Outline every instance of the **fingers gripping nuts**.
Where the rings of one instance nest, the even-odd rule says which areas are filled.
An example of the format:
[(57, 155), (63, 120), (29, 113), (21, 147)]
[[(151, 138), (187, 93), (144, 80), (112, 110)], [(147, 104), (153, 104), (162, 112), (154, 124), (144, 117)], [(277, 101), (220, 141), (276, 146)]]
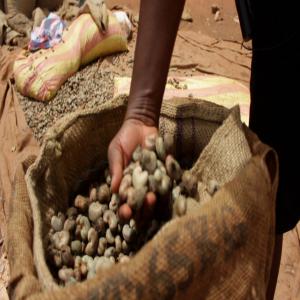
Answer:
[[(154, 236), (166, 221), (156, 219), (150, 220), (148, 227), (140, 226), (136, 222), (134, 218), (140, 216), (139, 211), (146, 200), (148, 206), (164, 201), (170, 211), (169, 204), (173, 204), (173, 217), (179, 217), (197, 209), (199, 204), (197, 201), (199, 182), (188, 170), (183, 172), (178, 162), (170, 153), (174, 153), (174, 136), (164, 138), (153, 135), (146, 138), (145, 143), (145, 148), (137, 147), (133, 154), (132, 160), (124, 171), (118, 193), (111, 194), (110, 189), (111, 179), (108, 169), (104, 171), (101, 182), (91, 183), (86, 195), (76, 195), (73, 204), (64, 214), (59, 212), (55, 215), (54, 209), (46, 220), (51, 225), (47, 237), (48, 243), (47, 250), (48, 260), (56, 272), (56, 277), (59, 284), (66, 285), (94, 277), (97, 271), (105, 270), (111, 267), (116, 263), (130, 262), (130, 258), (148, 241)], [(134, 215), (129, 221), (119, 220), (118, 208), (126, 201)], [(220, 186), (216, 181), (211, 180), (205, 187), (208, 193), (213, 195)]]

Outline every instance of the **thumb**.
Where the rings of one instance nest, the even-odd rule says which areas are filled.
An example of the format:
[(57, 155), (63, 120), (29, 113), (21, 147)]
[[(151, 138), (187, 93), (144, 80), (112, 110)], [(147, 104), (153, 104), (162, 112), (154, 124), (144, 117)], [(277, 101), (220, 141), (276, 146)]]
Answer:
[(114, 141), (110, 144), (108, 151), (108, 158), (112, 180), (111, 183), (111, 189), (113, 193), (117, 193), (119, 188), (120, 183), (122, 178), (123, 166), (124, 165), (123, 158), (122, 149), (120, 145)]

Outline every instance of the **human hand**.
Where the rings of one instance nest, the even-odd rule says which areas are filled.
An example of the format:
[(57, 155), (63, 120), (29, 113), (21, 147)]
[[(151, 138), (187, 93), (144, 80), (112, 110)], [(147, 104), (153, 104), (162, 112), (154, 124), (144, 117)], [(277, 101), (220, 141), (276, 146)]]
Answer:
[[(127, 166), (130, 161), (132, 154), (138, 145), (144, 146), (145, 138), (150, 135), (157, 135), (158, 131), (157, 127), (153, 126), (149, 126), (145, 125), (142, 121), (134, 119), (128, 119), (124, 121), (122, 126), (114, 138), (111, 142), (109, 146), (108, 153), (108, 159), (112, 178), (111, 187), (113, 193), (117, 193), (119, 188), (123, 173), (123, 169)], [(154, 206), (156, 199), (152, 192), (148, 194), (150, 195), (147, 195), (143, 205), (142, 212), (143, 217), (147, 218), (147, 215), (150, 214)], [(132, 211), (130, 207), (126, 204), (122, 204), (119, 210), (119, 214), (121, 218), (128, 220), (132, 215)]]

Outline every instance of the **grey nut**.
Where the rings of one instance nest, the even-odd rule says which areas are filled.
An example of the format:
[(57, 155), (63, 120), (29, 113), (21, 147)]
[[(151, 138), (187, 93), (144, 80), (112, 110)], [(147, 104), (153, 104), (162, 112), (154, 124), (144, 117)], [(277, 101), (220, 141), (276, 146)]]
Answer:
[(134, 237), (135, 237), (135, 233), (136, 233), (134, 229), (132, 228), (127, 224), (126, 223), (123, 227), (122, 232), (123, 237), (126, 242), (130, 242), (133, 241)]
[(139, 146), (138, 146), (133, 153), (132, 156), (133, 161), (140, 161), (142, 156), (142, 148)]
[(77, 208), (73, 207), (71, 207), (67, 210), (67, 214), (66, 212), (68, 218), (71, 219), (75, 219), (78, 214), (78, 212)]
[(111, 183), (111, 177), (109, 169), (106, 169), (105, 172), (105, 178), (106, 182), (110, 187)]
[(171, 179), (178, 181), (181, 177), (182, 175), (182, 171), (180, 166), (178, 162), (174, 159), (172, 155), (168, 155), (166, 158), (166, 163), (165, 161), (167, 173)]
[(146, 186), (148, 179), (148, 172), (146, 171), (142, 171), (142, 168), (139, 166), (138, 166), (134, 169), (132, 177), (133, 187), (137, 189), (142, 187)]
[(196, 195), (197, 191), (198, 181), (196, 177), (189, 171), (184, 171), (182, 177), (182, 184), (185, 189), (189, 195), (193, 197)]
[(63, 228), (65, 220), (65, 218), (63, 214), (59, 212), (57, 216), (52, 216), (51, 221), (51, 226), (54, 230), (54, 231), (58, 232), (56, 231), (61, 231)]
[(78, 240), (75, 240), (71, 242), (71, 247), (72, 253), (77, 254), (75, 255), (80, 254), (82, 253), (82, 242)]
[(157, 162), (157, 158), (155, 152), (145, 149), (143, 149), (142, 152), (142, 156), (141, 160), (142, 168), (147, 171), (148, 171), (149, 174), (153, 174), (156, 168)]
[(53, 239), (54, 247), (57, 249), (62, 249), (63, 246), (67, 246), (69, 244), (70, 240), (70, 233), (68, 231), (62, 230), (64, 231), (57, 232), (53, 235)]
[(164, 144), (163, 138), (159, 136), (158, 138), (157, 136), (156, 143), (156, 151), (157, 155), (160, 160), (164, 161), (166, 156), (166, 152)]

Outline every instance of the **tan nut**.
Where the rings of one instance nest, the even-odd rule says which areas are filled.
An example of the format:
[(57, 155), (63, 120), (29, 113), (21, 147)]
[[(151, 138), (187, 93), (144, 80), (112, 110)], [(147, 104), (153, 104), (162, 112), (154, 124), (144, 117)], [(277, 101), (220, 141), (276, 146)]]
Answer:
[(127, 204), (134, 210), (139, 210), (142, 206), (144, 202), (145, 197), (147, 192), (147, 187), (139, 187), (141, 188), (137, 188), (130, 190), (133, 191), (128, 193)]
[(155, 193), (156, 191), (157, 193), (158, 186), (157, 181), (155, 179), (154, 175), (149, 175), (148, 180), (148, 185), (149, 191), (151, 191)]
[(102, 237), (99, 240), (97, 252), (100, 256), (103, 255), (104, 255), (104, 253), (107, 247), (107, 242), (106, 238)]
[(189, 171), (184, 171), (182, 177), (182, 184), (189, 196), (193, 197), (196, 195), (197, 191), (198, 181), (196, 177)]
[(153, 174), (156, 168), (157, 162), (157, 158), (155, 152), (145, 149), (143, 149), (142, 152), (141, 164), (143, 169), (147, 171), (148, 171), (149, 174)]
[(103, 212), (103, 208), (101, 204), (98, 202), (92, 202), (89, 206), (88, 213), (89, 219), (93, 222), (95, 222), (98, 218), (102, 216)]
[(106, 249), (104, 253), (104, 256), (107, 257), (115, 256), (116, 252), (115, 248), (114, 247), (110, 247)]
[(119, 262), (122, 263), (126, 263), (130, 261), (130, 257), (126, 255), (122, 255), (119, 259)]
[(76, 197), (74, 201), (74, 206), (80, 210), (80, 211), (85, 212), (88, 208), (88, 199), (80, 195), (76, 196)]
[(166, 152), (164, 143), (163, 138), (159, 136), (158, 138), (157, 136), (156, 143), (156, 151), (158, 158), (162, 161), (164, 161), (166, 157)]
[(90, 228), (88, 232), (88, 244), (86, 245), (85, 252), (87, 255), (91, 256), (95, 255), (96, 251), (97, 251), (98, 243), (98, 235), (95, 229), (94, 228)]
[(187, 200), (184, 196), (180, 195), (175, 201), (174, 206), (175, 213), (177, 216), (181, 216), (185, 215), (187, 208)]
[(119, 193), (120, 197), (124, 202), (127, 198), (127, 193), (128, 189), (132, 184), (132, 177), (129, 173), (122, 178), (121, 184), (120, 182)]
[(124, 239), (122, 242), (122, 249), (124, 253), (128, 253), (130, 249), (129, 245), (128, 244)]
[(176, 180), (176, 181), (180, 179), (182, 175), (182, 170), (179, 164), (174, 158), (172, 155), (168, 155), (166, 158), (166, 163), (165, 161), (167, 173), (171, 179)]
[(111, 178), (112, 180), (109, 169), (106, 169), (105, 172), (105, 178), (106, 182), (110, 187), (111, 183)]
[(65, 221), (64, 226), (63, 230), (64, 228), (64, 230), (69, 231), (69, 232), (74, 230), (76, 226), (76, 223), (74, 219), (69, 219), (69, 218)]
[(96, 272), (100, 270), (105, 270), (111, 268), (114, 264), (109, 258), (104, 256), (105, 257), (99, 257), (99, 259), (97, 260), (95, 268), (96, 268)]
[(122, 240), (120, 236), (118, 234), (115, 238), (115, 247), (116, 253), (120, 253), (122, 249)]
[(98, 190), (98, 199), (100, 203), (108, 203), (110, 199), (110, 189), (108, 185), (107, 184), (104, 184), (100, 185), (100, 186)]
[(109, 229), (113, 232), (117, 229), (118, 221), (116, 214), (112, 211), (110, 210), (108, 210), (104, 212), (103, 218), (104, 222), (108, 224), (109, 225)]
[(220, 186), (220, 184), (215, 180), (213, 179), (209, 181), (207, 186), (207, 190), (210, 195), (212, 196), (219, 190)]
[(166, 133), (168, 134), (165, 134), (163, 140), (164, 138), (164, 144), (166, 153), (169, 154), (174, 154), (175, 150), (175, 146), (174, 135), (170, 134)]
[(85, 241), (87, 240), (88, 232), (91, 226), (90, 227), (90, 223), (87, 217), (85, 216), (80, 216), (79, 220), (78, 221), (79, 226), (80, 230), (80, 236), (83, 241)]
[(172, 200), (174, 201), (179, 197), (181, 193), (181, 189), (180, 186), (175, 186), (172, 190)]
[(109, 204), (109, 209), (114, 212), (116, 213), (118, 209), (120, 201), (119, 195), (117, 194), (113, 194), (111, 198), (111, 200)]
[(90, 191), (89, 198), (89, 202), (93, 202), (97, 201), (97, 190), (94, 186)]
[(95, 229), (99, 234), (100, 235), (104, 235), (105, 233), (106, 228), (105, 227), (105, 223), (102, 217), (98, 218), (93, 224), (93, 225)]
[(53, 236), (53, 242), (56, 249), (62, 249), (63, 246), (67, 246), (69, 244), (70, 240), (70, 233), (67, 231), (63, 230), (63, 231), (56, 232)]
[(106, 231), (106, 236), (105, 234), (106, 239), (109, 244), (114, 244), (114, 235), (113, 235), (111, 230), (108, 228)]

